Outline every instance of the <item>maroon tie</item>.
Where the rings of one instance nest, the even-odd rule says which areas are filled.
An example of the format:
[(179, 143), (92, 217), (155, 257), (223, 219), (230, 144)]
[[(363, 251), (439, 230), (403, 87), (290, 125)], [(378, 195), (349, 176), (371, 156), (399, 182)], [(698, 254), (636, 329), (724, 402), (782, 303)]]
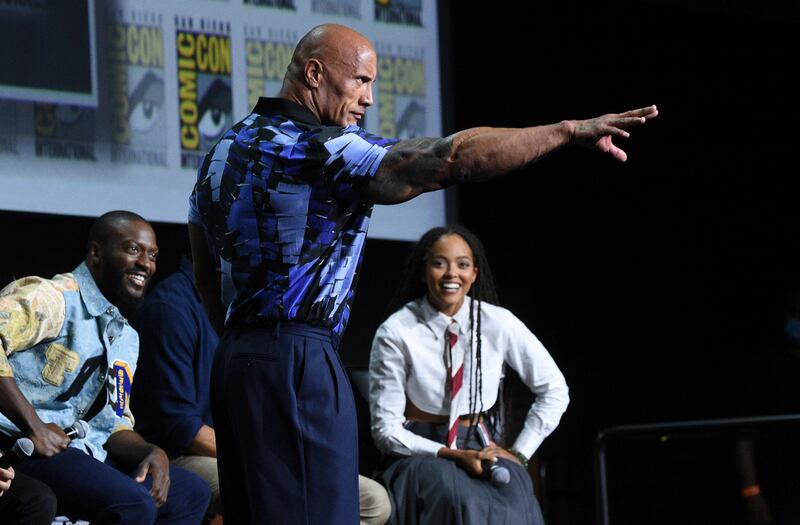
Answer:
[(459, 421), (459, 410), (463, 380), (464, 364), (464, 355), (462, 350), (458, 345), (458, 333), (459, 327), (457, 322), (454, 319), (448, 326), (446, 331), (447, 343), (447, 353), (448, 373), (450, 385), (450, 407), (447, 444), (448, 448), (457, 448), (457, 441)]

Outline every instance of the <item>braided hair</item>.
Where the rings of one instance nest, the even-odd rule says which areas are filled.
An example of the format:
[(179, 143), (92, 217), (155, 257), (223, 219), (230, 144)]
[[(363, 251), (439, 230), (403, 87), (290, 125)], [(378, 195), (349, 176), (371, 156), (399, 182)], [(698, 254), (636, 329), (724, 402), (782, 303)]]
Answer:
[[(470, 423), (468, 435), (474, 434), (479, 415), (484, 411), (482, 396), (482, 373), (481, 302), (487, 302), (494, 305), (499, 305), (498, 297), (491, 269), (488, 262), (482, 242), (468, 229), (460, 225), (432, 228), (421, 237), (406, 260), (405, 268), (389, 307), (386, 318), (406, 304), (427, 294), (427, 287), (422, 277), (425, 273), (425, 266), (433, 246), (440, 238), (452, 235), (458, 235), (468, 244), (472, 252), (473, 263), (478, 270), (475, 281), (468, 292), (469, 299), (470, 339), (468, 358), (472, 361), (473, 341), (475, 346), (474, 353), (475, 366), (469, 381), (469, 399)], [(489, 419), (493, 434), (502, 410), (502, 391), (498, 396), (499, 402), (490, 410)]]

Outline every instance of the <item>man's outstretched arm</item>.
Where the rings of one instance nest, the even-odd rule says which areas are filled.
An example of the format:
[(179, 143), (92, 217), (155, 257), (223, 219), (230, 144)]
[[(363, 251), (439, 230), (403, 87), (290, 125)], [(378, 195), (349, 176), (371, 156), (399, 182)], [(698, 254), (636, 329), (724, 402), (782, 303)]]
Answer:
[(404, 140), (395, 144), (382, 161), (374, 178), (360, 191), (364, 197), (376, 203), (389, 204), (404, 202), (422, 193), (442, 189), (456, 183), (481, 181), (497, 177), (531, 164), (564, 145), (575, 144), (607, 154), (622, 162), (628, 159), (626, 153), (612, 142), (614, 138), (626, 138), (630, 135), (626, 130), (644, 123), (658, 114), (655, 105), (618, 114), (609, 114), (586, 120), (566, 120), (556, 124), (524, 128), (472, 128), (444, 138), (424, 138)]

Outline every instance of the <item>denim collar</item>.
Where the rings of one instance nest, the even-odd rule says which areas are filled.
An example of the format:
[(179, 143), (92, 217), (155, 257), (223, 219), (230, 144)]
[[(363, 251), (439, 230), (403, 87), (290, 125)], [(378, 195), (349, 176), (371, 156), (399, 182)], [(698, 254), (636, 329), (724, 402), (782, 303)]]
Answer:
[(85, 305), (88, 312), (94, 317), (98, 317), (106, 312), (110, 313), (114, 313), (118, 310), (107, 300), (99, 289), (88, 267), (84, 261), (72, 272), (78, 284), (82, 300)]

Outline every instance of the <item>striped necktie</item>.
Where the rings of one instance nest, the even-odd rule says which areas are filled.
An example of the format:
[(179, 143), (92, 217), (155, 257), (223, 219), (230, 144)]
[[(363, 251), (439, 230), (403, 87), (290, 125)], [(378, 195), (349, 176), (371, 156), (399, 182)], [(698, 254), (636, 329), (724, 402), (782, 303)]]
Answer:
[(447, 358), (450, 389), (450, 408), (448, 429), (447, 446), (450, 448), (457, 448), (457, 441), (459, 421), (459, 408), (461, 403), (464, 366), (464, 353), (458, 344), (458, 339), (459, 325), (454, 319), (448, 326), (446, 330)]

